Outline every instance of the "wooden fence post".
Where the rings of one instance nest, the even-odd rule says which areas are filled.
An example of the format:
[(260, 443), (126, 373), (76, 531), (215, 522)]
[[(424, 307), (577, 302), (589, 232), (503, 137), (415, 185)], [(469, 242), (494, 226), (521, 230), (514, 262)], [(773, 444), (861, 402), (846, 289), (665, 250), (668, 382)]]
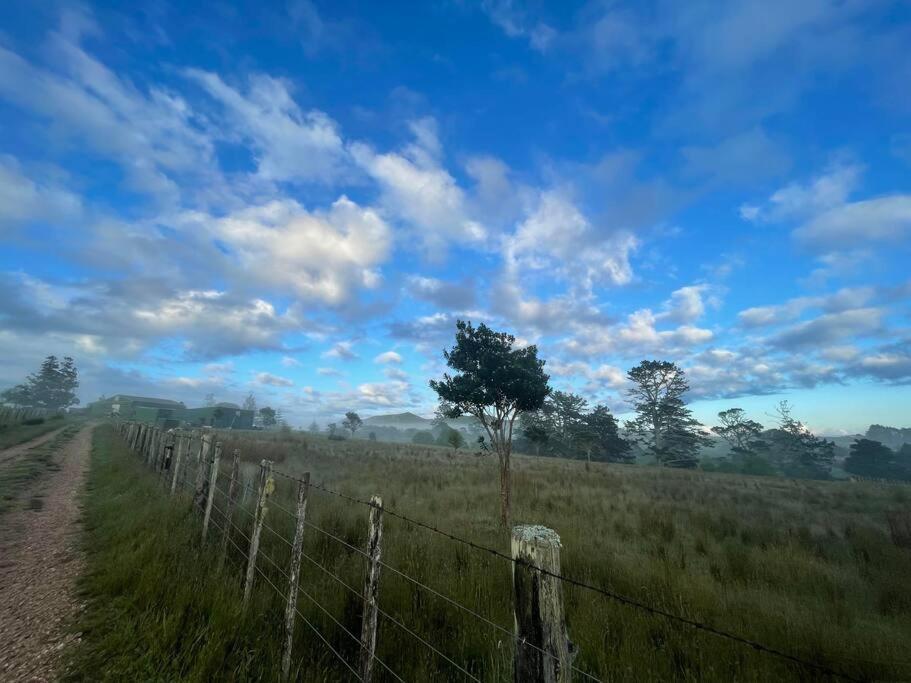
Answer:
[(556, 532), (545, 526), (515, 526), (512, 531), (511, 545), (513, 562), (514, 606), (516, 633), (516, 643), (514, 659), (514, 681), (539, 683), (567, 683), (571, 680), (572, 648), (566, 631), (561, 580), (542, 572), (539, 568), (556, 575), (560, 573), (560, 538)]
[(202, 540), (205, 541), (211, 517), (211, 513), (213, 507), (220, 461), (222, 446), (220, 442), (216, 442), (209, 477), (202, 533)]
[(184, 455), (185, 447), (185, 437), (181, 430), (175, 431), (175, 449), (173, 453), (173, 458), (172, 473), (170, 489), (170, 495), (174, 495), (177, 485), (180, 471)]
[(206, 466), (208, 463), (209, 453), (211, 449), (211, 443), (212, 435), (208, 433), (201, 435), (201, 442), (197, 457), (197, 468), (194, 495), (194, 506), (203, 509), (206, 497), (205, 485), (206, 477)]
[(227, 547), (230, 531), (232, 524), (233, 512), (237, 497), (237, 489), (240, 484), (240, 451), (236, 448), (233, 452), (231, 474), (228, 490), (225, 513), (225, 521), (222, 538), (221, 549), (219, 564), (223, 565), (227, 551)]
[(250, 543), (244, 589), (243, 603), (244, 609), (248, 605), (254, 583), (256, 567), (256, 561), (264, 519), (268, 510), (267, 504), (269, 498), (274, 491), (275, 486), (272, 471), (273, 462), (264, 459), (261, 464), (258, 500)]
[(299, 484), (298, 491), (296, 513), (296, 526), (294, 539), (292, 547), (289, 583), (289, 591), (285, 614), (285, 627), (286, 637), (282, 660), (282, 673), (284, 680), (288, 680), (290, 675), (291, 657), (298, 591), (300, 565), (303, 551), (303, 538), (305, 526), (306, 511), (309, 493), (310, 472), (306, 472)]
[(371, 682), (375, 651), (378, 614), (378, 586), (379, 582), (383, 524), (383, 504), (380, 496), (375, 495), (371, 497), (370, 506), (367, 554), (368, 558), (368, 565), (363, 594), (364, 610), (362, 618), (360, 668), (361, 680), (367, 683)]

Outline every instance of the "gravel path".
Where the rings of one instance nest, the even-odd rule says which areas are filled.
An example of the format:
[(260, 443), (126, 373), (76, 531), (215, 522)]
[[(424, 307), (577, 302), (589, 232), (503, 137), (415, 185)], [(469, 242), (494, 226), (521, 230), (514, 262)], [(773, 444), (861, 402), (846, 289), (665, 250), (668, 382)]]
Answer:
[[(0, 681), (48, 681), (56, 678), (63, 649), (77, 637), (66, 631), (67, 625), (80, 609), (75, 594), (75, 583), (83, 568), (84, 559), (79, 548), (79, 494), (88, 466), (92, 427), (84, 427), (55, 457), (62, 468), (39, 479), (30, 494), (43, 496), (43, 505), (38, 509), (19, 509), (6, 513), (0, 521)], [(46, 439), (41, 437), (26, 445), (33, 446)]]

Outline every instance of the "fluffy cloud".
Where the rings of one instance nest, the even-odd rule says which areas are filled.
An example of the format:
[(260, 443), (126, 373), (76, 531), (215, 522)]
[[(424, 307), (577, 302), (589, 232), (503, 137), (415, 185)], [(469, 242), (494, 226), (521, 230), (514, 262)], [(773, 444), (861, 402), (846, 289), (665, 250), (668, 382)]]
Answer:
[(633, 277), (629, 260), (630, 255), (638, 245), (638, 241), (632, 234), (622, 232), (605, 237), (600, 236), (585, 216), (567, 199), (553, 190), (541, 194), (537, 207), (516, 229), (515, 233), (504, 240), (504, 257), (508, 267), (522, 269), (556, 272), (587, 287), (600, 283), (620, 285), (629, 283)]
[(812, 320), (799, 323), (779, 333), (772, 338), (771, 343), (782, 348), (793, 349), (810, 347), (815, 348), (831, 345), (846, 339), (856, 339), (882, 331), (883, 312), (877, 308), (860, 308), (834, 313), (824, 314)]
[(432, 254), (439, 254), (442, 248), (450, 242), (477, 244), (487, 236), (483, 226), (469, 218), (464, 193), (455, 180), (441, 164), (441, 148), (437, 136), (435, 123), (431, 118), (411, 122), (410, 128), (415, 141), (399, 152), (378, 153), (365, 143), (355, 142), (349, 147), (353, 159), (381, 188), (381, 202), (389, 214), (395, 216), (414, 228), (418, 237)]
[(475, 301), (475, 290), (473, 281), (449, 282), (434, 278), (412, 275), (407, 278), (407, 286), (406, 291), (412, 296), (435, 304), (440, 307), (449, 309), (454, 308), (464, 308), (473, 305)]
[(374, 362), (380, 364), (388, 364), (392, 363), (396, 364), (400, 364), (403, 360), (400, 354), (392, 350), (377, 355), (374, 359)]
[(371, 209), (361, 207), (344, 196), (333, 203), (328, 211), (308, 211), (293, 200), (277, 200), (264, 205), (246, 208), (219, 219), (192, 213), (185, 218), (187, 225), (200, 224), (229, 251), (230, 255), (244, 270), (246, 276), (284, 291), (290, 290), (300, 297), (333, 305), (343, 304), (356, 288), (373, 288), (380, 282), (378, 267), (388, 257), (392, 235), (385, 222)]
[(334, 344), (332, 348), (322, 354), (324, 358), (338, 359), (340, 360), (349, 361), (357, 359), (358, 355), (353, 350), (353, 341), (341, 341)]
[(254, 376), (254, 383), (264, 386), (281, 387), (290, 387), (294, 386), (294, 382), (291, 379), (279, 376), (266, 372), (257, 372)]

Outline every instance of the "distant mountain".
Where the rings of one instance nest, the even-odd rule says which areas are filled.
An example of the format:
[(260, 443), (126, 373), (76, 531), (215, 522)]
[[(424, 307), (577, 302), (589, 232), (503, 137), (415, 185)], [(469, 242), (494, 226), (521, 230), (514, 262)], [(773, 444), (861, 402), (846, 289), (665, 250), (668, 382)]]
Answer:
[(880, 442), (889, 447), (896, 450), (901, 448), (903, 444), (907, 443), (911, 444), (911, 428), (898, 428), (874, 424), (867, 429), (866, 438)]
[(395, 427), (399, 429), (430, 429), (432, 425), (432, 420), (427, 418), (422, 417), (410, 412), (395, 414), (377, 415), (364, 419), (364, 425)]

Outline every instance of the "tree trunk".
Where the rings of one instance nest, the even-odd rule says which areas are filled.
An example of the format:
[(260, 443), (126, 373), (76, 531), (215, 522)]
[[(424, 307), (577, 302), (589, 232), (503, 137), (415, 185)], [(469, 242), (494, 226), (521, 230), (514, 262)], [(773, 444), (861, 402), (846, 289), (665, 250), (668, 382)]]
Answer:
[(510, 460), (510, 454), (506, 446), (501, 445), (502, 452), (499, 453), (500, 475), (501, 520), (503, 527), (509, 530), (511, 517), (511, 483)]

